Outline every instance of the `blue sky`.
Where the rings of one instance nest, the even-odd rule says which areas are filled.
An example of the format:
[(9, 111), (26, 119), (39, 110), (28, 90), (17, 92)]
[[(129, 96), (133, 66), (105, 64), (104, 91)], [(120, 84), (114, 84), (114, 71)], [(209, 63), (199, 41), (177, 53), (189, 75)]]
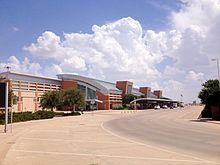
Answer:
[(4, 71), (4, 67), (7, 65), (11, 66), (11, 70), (15, 71), (56, 77), (56, 73), (73, 73), (105, 80), (113, 82), (117, 80), (129, 80), (134, 82), (136, 86), (149, 86), (153, 89), (162, 89), (165, 96), (178, 100), (183, 93), (185, 101), (190, 102), (198, 100), (197, 96), (203, 82), (207, 80), (216, 78), (216, 65), (210, 60), (213, 58), (220, 58), (220, 38), (218, 37), (220, 33), (220, 0), (113, 0), (109, 1), (105, 0), (18, 0), (0, 0), (0, 72)]
[[(20, 57), (24, 57), (25, 53), (22, 49), (23, 46), (31, 43), (42, 33), (48, 30), (62, 36), (63, 32), (76, 32), (91, 33), (91, 28), (93, 24), (101, 25), (128, 16), (138, 20), (144, 28), (153, 29), (158, 31), (165, 29), (170, 25), (166, 23), (169, 12), (169, 8), (171, 9), (178, 10), (179, 3), (175, 0), (139, 0), (138, 2), (133, 0), (113, 0), (109, 1), (105, 0), (67, 0), (63, 1), (57, 0), (23, 0), (19, 1), (11, 0), (0, 0), (0, 37), (1, 35), (0, 44), (0, 54), (1, 52), (0, 60), (7, 60), (8, 57), (15, 54)], [(18, 28), (18, 31), (14, 31), (12, 27)]]

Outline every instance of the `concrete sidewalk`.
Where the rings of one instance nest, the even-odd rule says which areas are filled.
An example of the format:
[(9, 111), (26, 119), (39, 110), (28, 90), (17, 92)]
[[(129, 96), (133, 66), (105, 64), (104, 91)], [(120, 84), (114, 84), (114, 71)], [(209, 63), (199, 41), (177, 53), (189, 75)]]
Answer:
[[(137, 114), (135, 111), (131, 113), (123, 113), (120, 111), (100, 111), (96, 112), (86, 113), (80, 116), (64, 117), (38, 121), (33, 121), (22, 123), (16, 123), (13, 127), (13, 133), (0, 133), (0, 164), (7, 165), (49, 165), (47, 164), (59, 165), (63, 164), (68, 165), (101, 165), (99, 164), (110, 165), (114, 164), (117, 165), (134, 165), (132, 164), (144, 165), (148, 164), (153, 165), (160, 165), (164, 164), (175, 165), (179, 165), (197, 164), (195, 165), (216, 164), (202, 159), (188, 155), (187, 155), (156, 147), (152, 145), (139, 143), (117, 135), (103, 127), (103, 122), (120, 117)], [(0, 127), (3, 131), (3, 126)]]

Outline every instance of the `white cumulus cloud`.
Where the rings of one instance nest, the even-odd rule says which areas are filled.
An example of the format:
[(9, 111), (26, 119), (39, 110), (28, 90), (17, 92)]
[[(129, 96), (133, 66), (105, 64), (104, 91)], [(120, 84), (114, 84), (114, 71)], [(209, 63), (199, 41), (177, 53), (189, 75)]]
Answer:
[[(180, 0), (183, 2), (179, 11), (171, 11), (168, 24), (173, 26), (167, 30), (155, 31), (151, 29), (143, 29), (139, 21), (129, 17), (120, 19), (101, 26), (95, 25), (92, 26), (92, 33), (65, 33), (61, 37), (50, 31), (46, 31), (34, 42), (23, 48), (34, 56), (40, 58), (47, 60), (54, 61), (53, 66), (47, 66), (46, 70), (54, 70), (46, 74), (63, 73), (76, 73), (110, 81), (121, 80), (134, 80), (138, 86), (151, 85), (158, 89), (163, 89), (164, 96), (169, 96), (175, 99), (179, 99), (181, 93), (184, 95), (185, 101), (191, 101), (195, 100), (200, 89), (202, 81), (215, 77), (215, 72), (212, 65), (215, 65), (209, 61), (213, 58), (220, 57), (220, 40), (219, 36), (220, 32), (220, 0)], [(22, 65), (21, 62), (14, 60), (13, 64)]]
[(193, 81), (204, 80), (204, 74), (200, 72), (201, 73), (196, 73), (193, 71), (189, 71), (189, 72), (186, 78), (190, 81)]
[(6, 67), (9, 66), (11, 71), (19, 72), (23, 73), (40, 74), (42, 68), (41, 67), (39, 63), (32, 62), (31, 63), (27, 57), (22, 61), (21, 61), (15, 56), (10, 56), (8, 59), (8, 61), (4, 63), (0, 63), (0, 72), (2, 72), (6, 71)]
[[(149, 80), (154, 80), (161, 75), (155, 67), (156, 64), (162, 61), (163, 57), (163, 53), (152, 52), (146, 44), (146, 35), (145, 38), (140, 24), (138, 21), (129, 17), (127, 18), (123, 18), (117, 21), (101, 26), (94, 25), (92, 28), (93, 34), (69, 33), (65, 33), (62, 42), (59, 36), (58, 36), (52, 32), (46, 31), (38, 38), (36, 43), (33, 43), (29, 46), (23, 48), (36, 56), (46, 59), (53, 59), (60, 62), (57, 63), (63, 72), (76, 72), (87, 75), (91, 75), (94, 77), (102, 77), (109, 80), (126, 79), (141, 79), (143, 82)], [(111, 77), (107, 76), (111, 73)], [(154, 39), (154, 36), (150, 37)]]

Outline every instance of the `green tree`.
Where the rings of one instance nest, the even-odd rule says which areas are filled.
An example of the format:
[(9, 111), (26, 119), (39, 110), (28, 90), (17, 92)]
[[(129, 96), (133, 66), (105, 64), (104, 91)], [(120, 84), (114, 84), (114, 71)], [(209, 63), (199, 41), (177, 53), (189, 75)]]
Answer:
[(85, 96), (80, 90), (76, 89), (68, 89), (70, 90), (66, 90), (62, 92), (62, 104), (63, 106), (67, 106), (71, 108), (74, 112), (77, 105), (78, 108), (79, 107), (84, 106), (85, 104)]
[(139, 95), (141, 96), (137, 97), (138, 98), (145, 98), (145, 95)]
[(11, 107), (13, 107), (11, 106), (17, 104), (17, 99), (19, 98), (15, 95), (14, 94), (12, 90), (10, 89), (9, 88), (8, 95), (8, 106)]
[(60, 105), (61, 96), (60, 91), (47, 91), (49, 92), (45, 92), (41, 98), (40, 103), (40, 107), (44, 108), (43, 109), (47, 108), (51, 109), (52, 112), (53, 110), (53, 109)]
[(122, 99), (122, 103), (124, 104), (128, 104), (132, 101), (137, 98), (135, 95), (131, 94), (125, 94)]
[(213, 105), (220, 104), (220, 96), (219, 81), (217, 80), (210, 80), (206, 81), (203, 85), (202, 83), (203, 88), (202, 89), (199, 93), (198, 97), (200, 98), (202, 103), (207, 105), (210, 106), (208, 105)]

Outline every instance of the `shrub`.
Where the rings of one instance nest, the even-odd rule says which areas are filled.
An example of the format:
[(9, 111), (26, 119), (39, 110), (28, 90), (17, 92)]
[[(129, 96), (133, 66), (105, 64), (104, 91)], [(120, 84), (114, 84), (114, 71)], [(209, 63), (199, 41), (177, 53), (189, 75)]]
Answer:
[(2, 113), (0, 113), (0, 124), (4, 124), (4, 114)]
[(68, 116), (72, 116), (81, 115), (81, 113), (79, 112), (73, 111), (69, 113), (59, 112), (55, 112), (55, 116), (57, 117)]
[[(19, 112), (17, 113), (13, 112), (13, 122), (21, 122), (31, 120), (33, 119), (33, 116), (31, 112)], [(3, 114), (0, 114), (0, 124), (4, 124), (5, 120), (5, 114), (1, 113)], [(8, 121), (10, 124), (11, 120), (11, 113), (9, 113), (8, 116)]]
[(132, 108), (131, 109), (130, 104), (123, 104), (122, 107), (123, 105), (123, 109), (127, 110), (131, 110)]
[(53, 112), (55, 113), (55, 117), (59, 117), (64, 116), (64, 112)]
[(74, 116), (81, 115), (81, 113), (76, 111), (72, 111), (71, 113), (64, 113), (63, 116)]
[[(38, 111), (33, 113), (31, 112), (13, 112), (13, 122), (22, 122), (32, 120), (49, 119), (54, 117), (55, 116), (72, 116), (81, 115), (80, 112), (74, 112), (68, 113), (60, 112), (44, 111)], [(0, 124), (4, 124), (5, 120), (5, 115), (4, 113), (0, 113)], [(9, 113), (8, 117), (8, 121), (10, 124), (11, 120), (11, 113)]]
[[(33, 117), (32, 112), (21, 112), (17, 113), (13, 113), (13, 122), (20, 122), (24, 121), (33, 120)], [(11, 113), (9, 113), (9, 114), (9, 120), (8, 120), (10, 123)]]
[(112, 104), (112, 109), (115, 110), (121, 110), (125, 108), (120, 104)]
[(34, 120), (45, 119), (53, 118), (55, 115), (56, 114), (52, 111), (38, 111), (34, 113), (33, 114), (33, 118)]

